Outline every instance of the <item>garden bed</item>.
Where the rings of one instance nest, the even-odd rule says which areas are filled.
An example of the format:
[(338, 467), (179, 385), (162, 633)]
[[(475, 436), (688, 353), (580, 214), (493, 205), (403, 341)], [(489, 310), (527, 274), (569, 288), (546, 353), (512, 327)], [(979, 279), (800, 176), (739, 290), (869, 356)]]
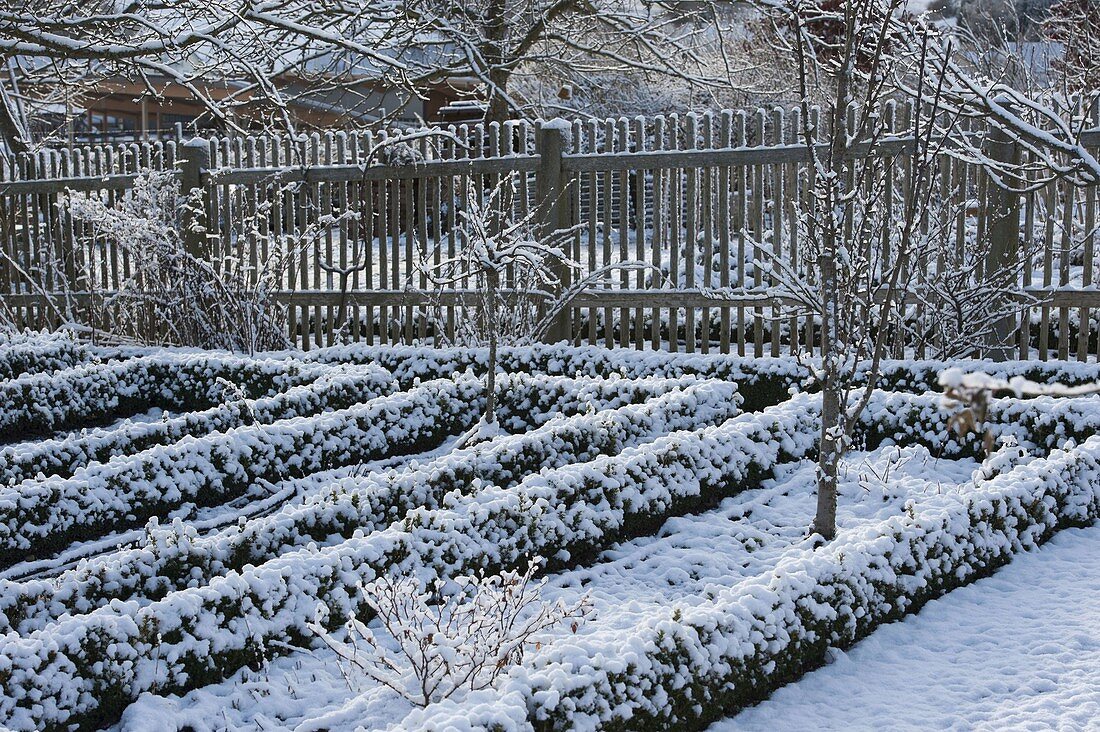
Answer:
[[(73, 430), (93, 416), (124, 418), (112, 426), (0, 449), (0, 470), (10, 484), (0, 490), (0, 547), (5, 564), (29, 568), (0, 581), (0, 724), (16, 729), (96, 727), (112, 723), (142, 694), (190, 694), (190, 700), (224, 698), (247, 671), (319, 644), (309, 625), (323, 604), (333, 629), (349, 616), (370, 617), (355, 585), (389, 573), (438, 578), (523, 566), (533, 554), (548, 559), (549, 595), (569, 600), (590, 589), (597, 614), (578, 634), (551, 634), (499, 687), (413, 712), (380, 693), (334, 695), (319, 706), (346, 719), (377, 703), (388, 710), (378, 722), (428, 728), (496, 723), (547, 728), (697, 727), (759, 698), (885, 622), (998, 566), (1062, 526), (1089, 522), (1095, 516), (1100, 399), (994, 398), (983, 427), (1003, 450), (983, 465), (983, 437), (951, 429), (957, 409), (933, 389), (944, 363), (892, 364), (857, 428), (842, 487), (839, 537), (825, 546), (804, 539), (813, 511), (813, 467), (820, 406), (803, 366), (789, 360), (653, 354), (554, 347), (503, 350), (498, 385), (500, 435), (458, 450), (454, 439), (475, 423), (484, 404), (482, 350), (351, 347), (249, 358), (181, 352), (117, 352), (0, 383), (14, 398), (5, 425), (35, 425), (35, 431)], [(1007, 364), (986, 369), (1002, 377), (1088, 379), (1094, 366)], [(77, 394), (87, 408), (44, 417), (32, 408), (35, 400)], [(155, 422), (137, 416), (150, 406), (174, 411)]]

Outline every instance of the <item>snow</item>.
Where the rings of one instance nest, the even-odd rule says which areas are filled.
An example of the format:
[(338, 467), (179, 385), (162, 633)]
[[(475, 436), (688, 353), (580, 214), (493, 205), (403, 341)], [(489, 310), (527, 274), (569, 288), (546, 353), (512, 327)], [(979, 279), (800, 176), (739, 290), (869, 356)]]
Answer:
[(823, 730), (1032, 729), (1088, 729), (1100, 718), (1100, 527), (1062, 531), (1043, 547), (1020, 556), (996, 574), (927, 604), (916, 616), (881, 628), (846, 653), (836, 650), (834, 662), (777, 691), (767, 701), (710, 727), (710, 732), (759, 729), (782, 730), (819, 729)]
[[(547, 599), (573, 602), (590, 590), (596, 613), (575, 635), (563, 628), (543, 634), (544, 652), (529, 655), (529, 663), (536, 665), (558, 647), (582, 643), (587, 653), (615, 656), (626, 651), (620, 645), (625, 633), (655, 613), (675, 607), (707, 606), (714, 593), (746, 579), (768, 575), (789, 550), (804, 542), (813, 504), (813, 463), (806, 461), (787, 465), (777, 478), (762, 482), (759, 488), (725, 500), (716, 510), (670, 519), (656, 535), (619, 544), (604, 552), (594, 565), (554, 575), (544, 594)], [(169, 730), (189, 725), (198, 731), (226, 727), (239, 730), (285, 729), (343, 731), (385, 729), (413, 710), (407, 702), (346, 666), (341, 670), (334, 655), (328, 649), (298, 653), (276, 660), (261, 672), (242, 671), (230, 680), (199, 689), (181, 697), (142, 696), (130, 709), (131, 719), (156, 718)], [(977, 465), (973, 460), (939, 460), (922, 447), (887, 447), (850, 456), (842, 469), (840, 530), (874, 523), (902, 512), (908, 499), (956, 489), (969, 480)], [(141, 725), (124, 719), (117, 732), (139, 732)]]
[[(597, 564), (560, 575), (551, 585), (551, 597), (574, 601), (581, 592), (592, 591), (597, 616), (578, 634), (581, 639), (596, 637), (612, 653), (621, 635), (660, 608), (706, 606), (715, 593), (742, 580), (768, 575), (791, 547), (804, 543), (815, 500), (815, 463), (804, 461), (780, 466), (778, 478), (764, 481), (759, 488), (725, 500), (717, 510), (669, 519), (655, 536), (646, 537), (609, 549)], [(839, 490), (838, 531), (901, 514), (907, 500), (954, 489), (967, 481), (978, 465), (972, 460), (938, 460), (924, 447), (884, 447), (871, 452), (850, 454), (842, 465)]]
[[(96, 353), (99, 364), (41, 348), (40, 370), (0, 384), (12, 397), (7, 420), (64, 431), (51, 440), (11, 444), (0, 451), (10, 483), (0, 491), (15, 541), (35, 545), (1, 562), (0, 723), (20, 730), (70, 722), (74, 715), (104, 713), (111, 722), (134, 700), (119, 728), (268, 729), (465, 729), (496, 721), (506, 728), (528, 726), (531, 718), (575, 729), (594, 729), (641, 713), (670, 724), (688, 721), (680, 688), (713, 692), (799, 674), (798, 663), (821, 661), (820, 633), (842, 648), (928, 594), (936, 596), (989, 563), (1005, 562), (1058, 526), (1097, 518), (1100, 507), (1100, 396), (991, 399), (984, 425), (1001, 449), (981, 465), (973, 457), (980, 438), (950, 430), (957, 404), (935, 392), (941, 372), (949, 385), (976, 371), (1005, 384), (1086, 383), (1098, 377), (1095, 365), (967, 362), (889, 362), (882, 390), (871, 394), (841, 476), (838, 538), (827, 545), (806, 539), (815, 504), (813, 455), (821, 397), (800, 392), (812, 361), (662, 354), (553, 346), (501, 349), (498, 388), (501, 433), (459, 450), (458, 439), (478, 418), (483, 400), (484, 349), (351, 346), (249, 359), (184, 351)], [(546, 557), (551, 574), (543, 596), (571, 605), (587, 596), (596, 614), (578, 629), (555, 627), (493, 688), (418, 709), (341, 663), (318, 642), (306, 649), (321, 604), (335, 622), (364, 611), (354, 587), (385, 572), (429, 581), (524, 564), (532, 554)], [(85, 405), (39, 416), (40, 399), (68, 394)], [(107, 712), (97, 701), (106, 689), (123, 689), (122, 705)], [(122, 421), (78, 433), (90, 411)], [(51, 529), (37, 539), (23, 513)], [(251, 657), (263, 657), (259, 671), (241, 669)], [(96, 510), (76, 512), (85, 496)], [(183, 696), (157, 696), (168, 685)]]

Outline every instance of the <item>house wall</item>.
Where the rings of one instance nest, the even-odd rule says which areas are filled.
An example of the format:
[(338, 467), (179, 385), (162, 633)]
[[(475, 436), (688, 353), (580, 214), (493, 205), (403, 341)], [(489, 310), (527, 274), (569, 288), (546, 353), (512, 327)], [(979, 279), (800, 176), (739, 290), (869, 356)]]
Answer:
[[(177, 84), (163, 86), (160, 99), (147, 98), (144, 86), (119, 78), (97, 83), (94, 97), (85, 96), (80, 101), (74, 125), (75, 135), (82, 137), (113, 136), (131, 134), (139, 137), (143, 131), (171, 133), (178, 121), (187, 127), (197, 119), (199, 129), (217, 129), (222, 126), (194, 96), (191, 91)], [(382, 111), (395, 113), (394, 122), (400, 125), (418, 125), (421, 121), (436, 122), (441, 109), (458, 97), (459, 93), (452, 88), (430, 88), (423, 93), (423, 99), (395, 90), (378, 89), (368, 81), (356, 88), (307, 91), (304, 84), (293, 82), (285, 87), (294, 101), (291, 105), (291, 113), (297, 123), (306, 127), (325, 129), (356, 126), (376, 120)], [(231, 88), (208, 86), (202, 92), (215, 100), (224, 100), (235, 92)], [(237, 118), (247, 120), (249, 112), (247, 103), (236, 110)]]

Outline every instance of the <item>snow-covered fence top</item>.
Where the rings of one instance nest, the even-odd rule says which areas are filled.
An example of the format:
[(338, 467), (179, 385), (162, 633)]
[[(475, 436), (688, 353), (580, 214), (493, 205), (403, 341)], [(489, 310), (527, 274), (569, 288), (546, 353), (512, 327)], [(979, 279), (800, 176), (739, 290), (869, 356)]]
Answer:
[[(21, 326), (46, 327), (59, 319), (41, 293), (64, 292), (68, 301), (113, 290), (130, 275), (114, 243), (92, 237), (56, 203), (65, 190), (100, 191), (124, 197), (140, 170), (177, 170), (184, 189), (198, 188), (206, 205), (207, 231), (191, 248), (218, 261), (260, 267), (278, 250), (291, 251), (275, 294), (289, 309), (289, 334), (303, 348), (331, 343), (343, 324), (355, 340), (393, 344), (451, 336), (472, 299), (463, 287), (433, 294), (421, 260), (437, 263), (454, 253), (465, 201), (475, 200), (503, 176), (514, 176), (516, 195), (507, 202), (518, 216), (536, 209), (543, 224), (572, 230), (566, 249), (582, 277), (615, 262), (643, 260), (650, 269), (611, 271), (580, 293), (555, 332), (588, 343), (775, 356), (818, 346), (812, 320), (797, 312), (761, 259), (798, 262), (798, 239), (790, 234), (806, 189), (807, 149), (798, 136), (800, 111), (777, 109), (547, 123), (527, 122), (374, 133), (356, 131), (205, 139), (180, 145), (173, 141), (43, 151), (18, 161), (0, 160), (0, 216), (11, 238), (11, 259), (0, 259), (0, 293)], [(1098, 353), (1090, 321), (1100, 309), (1095, 267), (1097, 191), (1057, 182), (1019, 197), (1019, 240), (1041, 242), (1030, 263), (1020, 268), (1019, 285), (1045, 304), (1021, 315), (1012, 349), (1021, 357), (1087, 358)], [(993, 188), (979, 165), (953, 160), (942, 166), (938, 195), (961, 219), (951, 228), (960, 245), (987, 230)], [(906, 160), (913, 146), (906, 112), (891, 110), (895, 133), (855, 153), (888, 161), (900, 196), (907, 188)], [(1100, 149), (1100, 121), (1081, 141), (1090, 150)], [(915, 322), (927, 314), (913, 304)]]

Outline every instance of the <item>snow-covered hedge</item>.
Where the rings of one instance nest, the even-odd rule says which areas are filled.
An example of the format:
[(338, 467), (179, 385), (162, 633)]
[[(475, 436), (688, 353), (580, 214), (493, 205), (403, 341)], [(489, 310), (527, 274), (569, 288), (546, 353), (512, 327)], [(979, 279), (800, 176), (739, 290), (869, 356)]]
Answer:
[[(627, 378), (664, 377), (671, 378), (687, 375), (728, 380), (739, 383), (745, 411), (756, 411), (788, 399), (791, 388), (798, 388), (807, 376), (806, 370), (790, 358), (752, 358), (727, 355), (702, 355), (571, 346), (556, 344), (501, 348), (498, 355), (498, 369), (506, 373), (533, 373)], [(430, 378), (471, 367), (480, 372), (487, 368), (488, 349), (454, 348), (427, 349), (410, 346), (377, 346), (360, 344), (319, 349), (303, 356), (306, 361), (326, 363), (375, 363), (393, 371), (396, 378), (404, 383), (415, 377)]]
[(878, 626), (915, 611), (926, 601), (993, 571), (1018, 553), (1035, 547), (1062, 527), (1092, 524), (1100, 515), (1100, 437), (1093, 436), (1080, 446), (1058, 451), (982, 482), (976, 489), (931, 496), (889, 520), (844, 533), (824, 547), (795, 546), (771, 573), (723, 590), (707, 604), (657, 615), (614, 642), (618, 652), (609, 657), (604, 642), (575, 638), (543, 654), (534, 668), (517, 668), (498, 689), (477, 693), (459, 702), (445, 701), (406, 718), (405, 729), (428, 730), (490, 728), (553, 730), (614, 730), (696, 729), (764, 698), (773, 690), (824, 662), (829, 648), (847, 648)]
[(778, 462), (812, 450), (815, 415), (806, 396), (758, 414), (748, 414), (700, 431), (675, 433), (614, 456), (531, 476), (511, 488), (489, 487), (440, 508), (413, 510), (403, 523), (323, 549), (308, 547), (212, 580), (209, 584), (172, 593), (157, 602), (116, 601), (89, 614), (65, 618), (23, 638), (11, 633), (0, 640), (0, 722), (19, 730), (73, 723), (91, 727), (115, 719), (127, 703), (146, 690), (178, 691), (212, 682), (288, 643), (304, 643), (310, 636), (306, 625), (322, 602), (333, 610), (332, 620), (363, 610), (355, 585), (396, 568), (445, 576), (515, 563), (532, 554), (550, 555), (556, 564), (585, 562), (611, 543), (651, 530), (669, 515), (706, 508), (756, 482)]
[(454, 379), (429, 382), (411, 390), (377, 398), (359, 406), (311, 417), (285, 420), (269, 425), (249, 426), (154, 448), (135, 455), (79, 469), (73, 477), (28, 481), (0, 489), (0, 565), (48, 555), (79, 541), (98, 537), (107, 532), (139, 526), (151, 516), (163, 515), (189, 501), (202, 506), (219, 504), (234, 497), (259, 480), (275, 481), (389, 455), (403, 454), (425, 448), (475, 421), (483, 399), (480, 381), (469, 375)]
[[(817, 361), (808, 357), (803, 365), (789, 357), (750, 357), (727, 354), (690, 354), (632, 350), (627, 348), (608, 349), (595, 346), (573, 347), (562, 344), (501, 348), (499, 358), (500, 368), (505, 371), (555, 374), (605, 376), (615, 373), (625, 377), (697, 375), (708, 378), (722, 378), (740, 383), (746, 411), (755, 411), (784, 400), (792, 388), (798, 390), (810, 388), (809, 371)], [(925, 360), (888, 360), (883, 363), (881, 379), (877, 386), (879, 390), (918, 393), (942, 391), (938, 381), (939, 372), (951, 367), (983, 372), (1005, 378), (1020, 376), (1042, 383), (1080, 384), (1100, 381), (1100, 365), (1063, 361), (1013, 361), (1000, 363), (987, 360), (972, 359), (951, 361)], [(472, 366), (476, 370), (483, 370), (487, 363), (487, 350), (463, 348), (426, 349), (410, 346), (377, 346), (360, 344), (319, 349), (301, 357), (307, 361), (331, 363), (376, 363), (394, 371), (398, 379), (404, 382), (414, 377), (433, 378)]]
[(947, 369), (957, 369), (967, 372), (979, 372), (1007, 380), (1017, 376), (1039, 383), (1057, 383), (1065, 385), (1077, 385), (1100, 382), (1100, 364), (1063, 361), (1018, 361), (996, 362), (985, 360), (965, 359), (949, 361), (927, 360), (888, 360), (883, 363), (881, 381), (878, 386), (883, 390), (915, 392), (942, 391), (938, 376)]
[[(550, 557), (552, 568), (587, 563), (609, 544), (652, 531), (672, 515), (702, 510), (769, 475), (778, 462), (809, 456), (814, 448), (819, 399), (801, 394), (784, 404), (700, 430), (672, 434), (612, 456), (531, 476), (510, 487), (485, 486), (471, 495), (446, 496), (439, 507), (412, 510), (401, 523), (322, 548), (306, 546), (254, 567), (248, 566), (212, 579), (208, 584), (170, 593), (154, 602), (116, 600), (88, 614), (62, 618), (22, 638), (13, 633), (0, 640), (0, 677), (0, 720), (20, 730), (65, 721), (93, 725), (114, 719), (126, 703), (145, 690), (180, 691), (209, 683), (289, 643), (307, 642), (306, 624), (321, 602), (333, 610), (333, 620), (363, 610), (354, 586), (387, 570), (447, 576), (517, 564), (532, 553)], [(890, 395), (879, 395), (868, 412), (870, 421), (889, 407)], [(967, 449), (966, 440), (951, 440), (947, 452)], [(908, 398), (930, 402), (936, 396)]]
[[(936, 394), (918, 395), (890, 392), (876, 392), (857, 430), (857, 439), (874, 447), (886, 439), (902, 444), (920, 443), (939, 454), (981, 456), (981, 439), (978, 435), (960, 436), (950, 423), (961, 407), (947, 404)], [(1063, 446), (1067, 440), (1083, 441), (1100, 430), (1100, 395), (1069, 399), (1044, 396), (1030, 399), (996, 398), (990, 400), (986, 421), (979, 428), (988, 429), (996, 441), (1011, 436), (1018, 444), (1030, 445), (1042, 451)]]
[[(239, 428), (148, 450), (77, 470), (72, 477), (36, 479), (0, 488), (0, 566), (49, 555), (75, 542), (138, 526), (151, 516), (161, 516), (187, 502), (201, 506), (218, 505), (235, 497), (257, 481), (275, 482), (337, 467), (422, 449), (474, 423), (483, 407), (483, 389), (475, 376), (464, 374), (452, 379), (439, 379), (390, 396), (336, 412)], [(642, 379), (631, 381), (517, 374), (500, 379), (498, 410), (502, 424), (518, 429), (537, 426), (557, 415), (568, 415), (644, 401), (671, 388), (667, 379)]]
[(0, 441), (11, 441), (89, 425), (146, 411), (155, 407), (180, 411), (207, 409), (233, 397), (221, 380), (231, 382), (250, 399), (271, 396), (296, 385), (311, 382), (330, 369), (316, 364), (305, 364), (292, 360), (254, 359), (226, 356), (159, 354), (109, 363), (85, 364), (53, 373), (32, 374), (0, 383)]
[(131, 455), (154, 446), (170, 444), (188, 436), (195, 437), (251, 424), (268, 424), (278, 420), (311, 415), (327, 410), (343, 409), (392, 392), (397, 388), (389, 371), (369, 366), (350, 369), (334, 369), (311, 383), (293, 387), (282, 393), (254, 400), (237, 399), (206, 410), (152, 421), (126, 422), (116, 427), (95, 429), (76, 435), (0, 447), (0, 486), (33, 478), (40, 473), (47, 476), (70, 477), (75, 470), (95, 462), (105, 462), (117, 456)]
[(476, 445), (406, 469), (344, 479), (299, 503), (211, 537), (200, 538), (194, 529), (175, 521), (171, 527), (151, 529), (148, 545), (94, 559), (53, 579), (22, 582), (0, 581), (0, 618), (4, 629), (27, 633), (66, 612), (87, 612), (114, 598), (125, 599), (138, 593), (150, 600), (250, 564), (259, 564), (312, 541), (328, 543), (385, 527), (418, 506), (429, 508), (470, 495), (488, 484), (507, 488), (520, 482), (529, 474), (611, 454), (669, 432), (722, 422), (738, 413), (739, 398), (734, 384), (690, 377), (664, 381), (666, 394), (641, 404), (551, 421), (540, 428)]
[(0, 341), (0, 380), (12, 379), (31, 374), (57, 371), (90, 361), (91, 357), (80, 344), (66, 334), (46, 334), (20, 338), (8, 338)]

